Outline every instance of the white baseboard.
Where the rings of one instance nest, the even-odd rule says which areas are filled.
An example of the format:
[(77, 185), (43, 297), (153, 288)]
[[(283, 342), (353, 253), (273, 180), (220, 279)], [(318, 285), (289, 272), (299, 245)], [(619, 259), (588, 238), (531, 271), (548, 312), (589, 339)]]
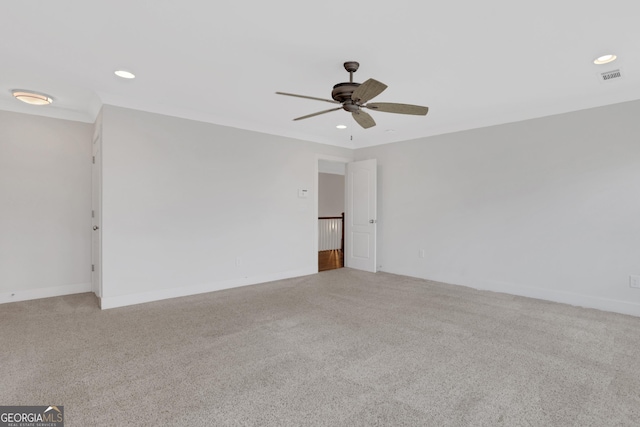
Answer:
[(516, 284), (485, 280), (477, 280), (464, 283), (460, 280), (449, 280), (443, 277), (437, 278), (425, 278), (423, 279), (449, 284), (464, 286), (476, 289), (508, 294), (567, 304), (569, 305), (595, 309), (640, 317), (640, 304), (628, 301), (616, 300), (600, 297), (564, 291), (526, 286)]
[(530, 287), (488, 282), (484, 282), (472, 287), (478, 289), (504, 293), (566, 304), (579, 307), (590, 308), (640, 317), (640, 304), (628, 301), (615, 300), (606, 298), (564, 291), (540, 288)]
[(218, 282), (157, 290), (117, 296), (99, 298), (101, 309), (109, 309), (179, 297), (206, 293), (226, 289), (291, 278), (305, 276), (317, 273), (317, 269), (300, 269), (270, 274), (241, 278), (227, 280)]
[(0, 304), (37, 299), (53, 297), (73, 294), (91, 292), (93, 291), (91, 283), (80, 283), (80, 284), (46, 287), (34, 289), (18, 290), (11, 292), (0, 293)]

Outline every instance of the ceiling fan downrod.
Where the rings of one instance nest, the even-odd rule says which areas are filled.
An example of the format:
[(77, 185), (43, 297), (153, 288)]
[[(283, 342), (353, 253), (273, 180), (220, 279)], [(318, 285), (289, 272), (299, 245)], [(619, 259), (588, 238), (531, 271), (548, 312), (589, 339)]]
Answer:
[(359, 63), (355, 61), (348, 61), (344, 63), (344, 67), (346, 70), (350, 75), (350, 83), (353, 83), (353, 73), (357, 71), (359, 67)]

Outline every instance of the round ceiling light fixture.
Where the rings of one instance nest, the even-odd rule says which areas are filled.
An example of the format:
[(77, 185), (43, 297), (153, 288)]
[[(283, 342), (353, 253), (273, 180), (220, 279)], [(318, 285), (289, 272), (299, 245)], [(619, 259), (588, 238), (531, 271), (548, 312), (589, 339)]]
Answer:
[(15, 98), (25, 103), (32, 105), (36, 105), (40, 106), (49, 105), (53, 102), (53, 99), (48, 95), (31, 91), (19, 89), (11, 90)]
[(134, 79), (135, 77), (135, 75), (131, 72), (124, 70), (118, 70), (114, 72), (117, 76), (126, 79)]
[(615, 54), (607, 54), (599, 57), (594, 60), (594, 64), (599, 65), (606, 64), (612, 62), (618, 58)]

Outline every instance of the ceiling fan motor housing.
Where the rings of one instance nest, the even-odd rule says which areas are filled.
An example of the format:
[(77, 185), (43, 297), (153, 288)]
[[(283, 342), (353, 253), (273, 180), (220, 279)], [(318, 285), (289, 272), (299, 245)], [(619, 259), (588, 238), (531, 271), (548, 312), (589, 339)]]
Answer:
[(345, 82), (343, 83), (339, 83), (335, 85), (332, 91), (332, 98), (338, 102), (343, 103), (347, 101), (351, 101), (351, 97), (353, 92), (361, 83), (349, 82)]

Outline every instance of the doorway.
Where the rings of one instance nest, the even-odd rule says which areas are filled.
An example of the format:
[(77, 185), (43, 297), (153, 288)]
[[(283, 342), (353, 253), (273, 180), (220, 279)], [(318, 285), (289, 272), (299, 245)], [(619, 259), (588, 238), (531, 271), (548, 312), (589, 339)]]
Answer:
[[(318, 156), (316, 180), (316, 210), (320, 218), (320, 173), (327, 173), (341, 175), (342, 179), (343, 202), (341, 206), (344, 210), (342, 233), (343, 235), (341, 253), (334, 254), (334, 259), (338, 259), (339, 254), (342, 262), (337, 265), (375, 273), (377, 268), (377, 159), (373, 159), (354, 161), (342, 158), (325, 156)], [(315, 235), (315, 250), (321, 251), (320, 227), (318, 224)], [(331, 254), (327, 254), (331, 260)]]
[(344, 267), (344, 231), (345, 193), (345, 177), (346, 163), (320, 159), (318, 165), (318, 271), (326, 271)]

